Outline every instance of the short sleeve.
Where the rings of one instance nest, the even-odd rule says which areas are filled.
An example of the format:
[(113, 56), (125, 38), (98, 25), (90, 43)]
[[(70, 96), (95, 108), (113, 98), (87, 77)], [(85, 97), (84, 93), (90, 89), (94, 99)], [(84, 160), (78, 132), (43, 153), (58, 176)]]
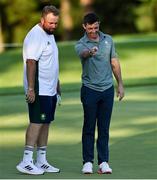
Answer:
[(41, 37), (40, 34), (36, 33), (30, 32), (26, 37), (24, 41), (23, 48), (23, 50), (25, 54), (25, 58), (28, 59), (33, 59), (37, 61), (38, 61), (42, 53), (43, 49), (43, 42)]

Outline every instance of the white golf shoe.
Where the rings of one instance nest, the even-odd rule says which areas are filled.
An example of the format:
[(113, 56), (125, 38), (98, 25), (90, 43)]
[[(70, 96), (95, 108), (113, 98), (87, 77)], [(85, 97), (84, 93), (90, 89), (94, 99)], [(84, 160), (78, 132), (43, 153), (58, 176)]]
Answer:
[(45, 172), (55, 173), (59, 173), (60, 171), (61, 170), (57, 168), (52, 166), (53, 165), (50, 165), (46, 160), (43, 164), (43, 161), (42, 163), (40, 162), (36, 162), (35, 165), (36, 167), (44, 171)]
[(36, 175), (40, 175), (44, 174), (44, 171), (42, 169), (38, 169), (33, 163), (33, 161), (26, 162), (22, 161), (16, 166), (16, 167), (18, 171), (25, 174)]
[(102, 162), (99, 166), (99, 168), (98, 173), (101, 174), (112, 174), (112, 169), (110, 168), (108, 163), (106, 162)]
[(82, 172), (84, 174), (92, 174), (93, 172), (93, 164), (91, 162), (87, 162), (83, 165)]

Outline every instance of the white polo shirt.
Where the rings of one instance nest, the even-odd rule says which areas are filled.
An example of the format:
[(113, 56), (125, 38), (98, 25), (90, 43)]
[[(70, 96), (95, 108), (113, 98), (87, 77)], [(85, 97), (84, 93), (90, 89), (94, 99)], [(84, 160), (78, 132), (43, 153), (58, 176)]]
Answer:
[(24, 84), (25, 92), (27, 92), (28, 86), (26, 72), (26, 60), (28, 59), (32, 59), (38, 61), (38, 75), (39, 91), (39, 95), (45, 95), (52, 96), (56, 94), (56, 90), (57, 86), (59, 71), (58, 54), (58, 50), (54, 37), (54, 35), (49, 35), (37, 24), (29, 31), (25, 38), (23, 46), (23, 50), (24, 70)]

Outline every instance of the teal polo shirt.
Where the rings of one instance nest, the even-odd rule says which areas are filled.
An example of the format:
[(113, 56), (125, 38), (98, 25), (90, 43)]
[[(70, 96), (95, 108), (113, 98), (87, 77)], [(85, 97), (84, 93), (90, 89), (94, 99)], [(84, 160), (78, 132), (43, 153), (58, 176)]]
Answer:
[[(112, 39), (111, 36), (110, 36), (99, 31), (99, 42), (92, 41), (88, 38), (86, 34), (76, 43), (75, 48), (76, 52), (80, 58), (81, 59), (82, 69), (82, 81), (83, 85), (94, 90), (102, 92), (103, 91), (109, 88), (113, 85), (113, 81), (111, 65), (111, 59), (117, 57), (117, 55), (115, 51), (115, 47)], [(83, 51), (91, 49), (91, 48), (95, 46), (99, 49), (98, 50), (94, 56), (84, 59), (80, 56)]]

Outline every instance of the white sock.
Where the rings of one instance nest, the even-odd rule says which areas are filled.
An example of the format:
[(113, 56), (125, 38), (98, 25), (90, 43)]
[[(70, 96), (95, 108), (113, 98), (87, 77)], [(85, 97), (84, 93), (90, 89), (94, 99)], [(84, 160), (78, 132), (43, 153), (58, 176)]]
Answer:
[(33, 153), (34, 147), (32, 146), (27, 146), (26, 144), (24, 152), (23, 159), (24, 162), (28, 162), (29, 160), (29, 162), (33, 160)]
[(41, 146), (43, 147), (37, 147), (37, 162), (43, 163), (46, 162), (46, 146)]

